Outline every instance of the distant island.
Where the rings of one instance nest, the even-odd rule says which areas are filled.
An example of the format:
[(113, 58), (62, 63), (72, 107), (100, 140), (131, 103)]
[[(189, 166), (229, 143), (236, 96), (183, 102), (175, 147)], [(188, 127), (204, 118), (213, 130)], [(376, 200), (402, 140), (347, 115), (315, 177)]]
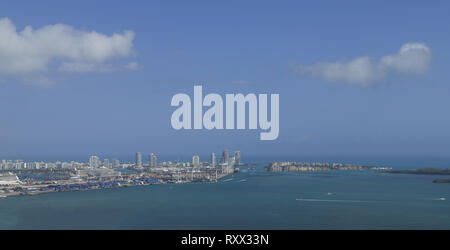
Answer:
[(450, 183), (450, 179), (435, 179), (437, 180), (433, 180), (433, 183)]
[[(383, 171), (383, 173), (400, 174), (407, 174), (426, 175), (450, 175), (450, 169), (427, 168), (420, 168), (422, 169), (412, 170), (393, 170)], [(437, 180), (433, 180), (433, 183), (450, 183), (450, 179), (435, 179)]]
[(391, 170), (383, 171), (383, 173), (400, 174), (410, 174), (429, 175), (450, 175), (450, 169), (446, 169), (430, 168), (419, 168), (421, 169), (413, 170)]
[(360, 170), (358, 171), (367, 170), (386, 170), (391, 169), (386, 167), (366, 166), (349, 164), (337, 163), (323, 163), (295, 162), (272, 162), (268, 167), (267, 165), (266, 170), (270, 172), (311, 172), (322, 171), (345, 170)]

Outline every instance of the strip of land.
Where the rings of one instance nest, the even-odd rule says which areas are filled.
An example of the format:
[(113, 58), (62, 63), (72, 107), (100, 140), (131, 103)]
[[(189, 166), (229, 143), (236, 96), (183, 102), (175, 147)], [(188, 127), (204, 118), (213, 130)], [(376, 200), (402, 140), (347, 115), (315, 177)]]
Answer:
[[(383, 173), (398, 174), (406, 174), (425, 175), (450, 175), (450, 169), (429, 168), (420, 168), (422, 169), (412, 170), (391, 170), (383, 171)], [(433, 180), (433, 183), (450, 183), (450, 179), (435, 179), (437, 180)]]
[(422, 169), (412, 170), (388, 170), (383, 172), (383, 173), (400, 174), (409, 174), (428, 175), (450, 175), (450, 169), (429, 168), (420, 168)]
[(437, 180), (433, 180), (433, 183), (450, 183), (450, 179), (435, 179)]

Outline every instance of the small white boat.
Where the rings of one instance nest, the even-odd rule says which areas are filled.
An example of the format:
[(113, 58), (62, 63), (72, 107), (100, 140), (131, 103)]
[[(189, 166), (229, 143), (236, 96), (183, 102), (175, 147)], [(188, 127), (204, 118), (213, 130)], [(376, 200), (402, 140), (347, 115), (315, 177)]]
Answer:
[(445, 200), (447, 199), (442, 197), (437, 200)]

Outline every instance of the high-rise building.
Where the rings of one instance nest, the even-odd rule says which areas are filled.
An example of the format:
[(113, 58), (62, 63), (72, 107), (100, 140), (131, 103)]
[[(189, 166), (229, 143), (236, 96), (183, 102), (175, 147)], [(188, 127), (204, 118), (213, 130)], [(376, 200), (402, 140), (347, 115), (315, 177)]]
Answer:
[(110, 166), (109, 159), (105, 158), (103, 164), (104, 167), (109, 168), (110, 168)]
[(153, 153), (152, 152), (149, 156), (149, 167), (152, 168), (156, 167), (157, 165), (157, 158), (155, 154)]
[(222, 156), (222, 163), (228, 164), (229, 162), (229, 154), (228, 150), (224, 150)]
[(141, 152), (137, 152), (136, 155), (136, 167), (138, 168), (142, 168), (142, 156)]
[(115, 168), (119, 168), (120, 166), (120, 161), (117, 159), (112, 159), (112, 167)]
[(89, 160), (89, 164), (90, 168), (98, 168), (100, 164), (100, 158), (97, 156), (91, 156)]
[(235, 164), (238, 165), (242, 164), (241, 163), (241, 152), (239, 151), (235, 151), (234, 156), (235, 160)]
[(198, 155), (193, 155), (192, 158), (192, 165), (195, 167), (199, 167), (200, 165), (200, 159)]
[(211, 156), (211, 167), (215, 168), (217, 163), (216, 158), (216, 157), (215, 153), (212, 153)]
[(229, 167), (233, 167), (236, 163), (235, 161), (235, 157), (233, 156), (229, 158), (229, 162), (228, 165)]

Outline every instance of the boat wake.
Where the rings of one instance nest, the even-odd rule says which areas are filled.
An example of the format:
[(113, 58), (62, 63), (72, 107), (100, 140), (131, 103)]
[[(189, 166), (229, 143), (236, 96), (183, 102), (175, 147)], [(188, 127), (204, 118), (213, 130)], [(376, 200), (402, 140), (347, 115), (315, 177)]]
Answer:
[(238, 181), (236, 182), (243, 182), (248, 181), (246, 179), (242, 179)]
[(369, 203), (374, 201), (370, 201), (354, 200), (338, 200), (320, 199), (306, 199), (298, 198), (295, 200), (299, 201), (314, 202), (339, 202), (356, 203)]
[(232, 178), (228, 179), (227, 179), (222, 182), (225, 182), (230, 181), (234, 179)]

